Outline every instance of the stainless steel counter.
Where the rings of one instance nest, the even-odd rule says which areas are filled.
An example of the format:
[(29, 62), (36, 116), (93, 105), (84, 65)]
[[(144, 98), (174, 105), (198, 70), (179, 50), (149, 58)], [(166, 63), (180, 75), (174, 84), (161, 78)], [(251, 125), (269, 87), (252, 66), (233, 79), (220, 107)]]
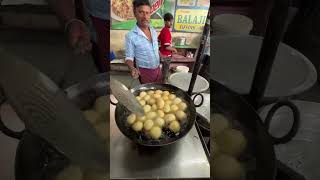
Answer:
[(172, 179), (193, 178), (210, 178), (210, 166), (197, 131), (194, 126), (187, 135), (177, 143), (165, 147), (157, 148), (150, 148), (138, 146), (132, 142), (120, 132), (115, 122), (114, 116), (115, 106), (110, 105), (110, 165), (111, 179), (139, 179), (168, 178)]

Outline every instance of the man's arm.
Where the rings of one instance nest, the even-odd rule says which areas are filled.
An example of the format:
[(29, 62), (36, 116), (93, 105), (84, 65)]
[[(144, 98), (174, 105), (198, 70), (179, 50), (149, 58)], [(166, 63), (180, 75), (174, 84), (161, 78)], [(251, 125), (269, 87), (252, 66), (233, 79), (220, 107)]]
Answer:
[(166, 49), (174, 53), (177, 53), (177, 49), (173, 47), (170, 46), (166, 46)]
[(134, 67), (134, 59), (135, 55), (134, 50), (134, 46), (132, 41), (128, 33), (125, 37), (125, 62), (127, 65), (130, 71), (131, 76), (134, 78), (138, 78), (140, 73), (139, 74), (139, 70)]
[(77, 19), (76, 20), (74, 1), (72, 0), (47, 0), (47, 1), (51, 7), (55, 12), (57, 16), (65, 31), (67, 32), (68, 36), (68, 41), (72, 48), (74, 48), (76, 53), (79, 53), (84, 54), (90, 51), (92, 47), (89, 29), (87, 27), (85, 23)]
[(130, 70), (131, 71), (134, 67), (135, 69), (133, 61), (130, 60), (126, 60), (125, 62)]

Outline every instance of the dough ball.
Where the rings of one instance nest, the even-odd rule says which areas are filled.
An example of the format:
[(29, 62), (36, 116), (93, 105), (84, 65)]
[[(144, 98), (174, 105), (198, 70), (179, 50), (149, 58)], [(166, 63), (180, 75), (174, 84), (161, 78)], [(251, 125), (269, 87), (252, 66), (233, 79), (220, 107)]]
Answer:
[(144, 98), (145, 95), (146, 97), (147, 93), (145, 91), (141, 91), (143, 92), (140, 92), (139, 96), (142, 98)]
[(165, 96), (169, 96), (170, 94), (170, 92), (168, 91), (163, 91), (162, 95)]
[(104, 140), (107, 140), (108, 135), (107, 126), (106, 122), (100, 122), (102, 123), (98, 123), (95, 127), (96, 130), (98, 135), (100, 135), (98, 136)]
[(145, 95), (144, 98), (144, 99), (147, 103), (149, 99), (150, 101), (151, 96), (149, 95)]
[(133, 113), (131, 114), (127, 117), (127, 121), (129, 125), (131, 125), (135, 122), (137, 118), (136, 114)]
[(132, 127), (134, 131), (139, 132), (137, 131), (141, 131), (143, 127), (143, 123), (140, 121), (138, 121), (134, 123)]
[(173, 101), (173, 104), (177, 104), (176, 105), (182, 102), (183, 101), (179, 98), (175, 98)]
[(91, 123), (90, 124), (94, 125), (95, 124), (100, 120), (100, 116), (99, 113), (94, 110), (90, 109), (91, 110), (87, 110), (83, 111), (83, 114), (86, 120), (87, 120)]
[(147, 113), (151, 111), (151, 106), (149, 105), (145, 105), (143, 108), (145, 113)]
[(155, 93), (153, 96), (153, 98), (157, 99), (161, 98), (161, 94), (159, 94)]
[(213, 131), (213, 135), (214, 137), (221, 133), (224, 130), (230, 127), (229, 121), (226, 119), (224, 115), (218, 113), (214, 113), (212, 117), (213, 119), (212, 127)]
[(244, 169), (238, 160), (230, 156), (222, 154), (218, 154), (220, 155), (215, 156), (213, 162), (214, 162), (213, 165), (212, 172), (215, 178), (215, 179), (222, 180), (232, 180), (245, 179), (245, 173)]
[(158, 117), (154, 120), (154, 124), (157, 126), (161, 127), (162, 128), (164, 126), (165, 122), (163, 118), (159, 117)]
[(173, 114), (174, 113), (179, 110), (179, 107), (176, 105), (174, 104), (170, 106), (170, 110)]
[(185, 111), (187, 108), (187, 104), (183, 102), (182, 102), (178, 104), (179, 109), (183, 111)]
[(107, 112), (107, 111), (109, 107), (109, 102), (110, 98), (107, 96), (101, 96), (97, 98), (94, 105), (94, 109), (99, 113), (103, 113)]
[(179, 132), (180, 130), (180, 125), (178, 121), (172, 121), (169, 126), (169, 129), (175, 133)]
[(137, 120), (141, 122), (144, 122), (146, 120), (146, 116), (137, 116)]
[(155, 93), (153, 90), (150, 90), (146, 93), (149, 95), (151, 95)]
[(171, 100), (167, 100), (166, 99), (165, 104), (170, 105), (172, 105), (173, 102)]
[(156, 111), (158, 108), (156, 104), (153, 104), (151, 108), (153, 111)]
[(165, 113), (169, 113), (171, 109), (170, 106), (171, 105), (165, 104), (163, 110)]
[(177, 118), (177, 119), (181, 121), (186, 119), (187, 116), (185, 112), (180, 110), (175, 113), (175, 114)]
[(169, 98), (166, 94), (165, 96), (162, 96), (162, 98), (164, 101), (169, 100)]
[(136, 98), (139, 102), (142, 98), (140, 96), (137, 96)]
[(156, 90), (155, 93), (158, 94), (162, 94), (164, 92), (161, 90)]
[(55, 180), (82, 180), (83, 176), (82, 172), (80, 168), (80, 167), (75, 166), (71, 165), (67, 167), (61, 171), (59, 173), (56, 177)]
[(217, 136), (216, 141), (220, 148), (220, 151), (227, 154), (235, 157), (239, 157), (240, 154), (245, 150), (247, 142), (246, 139), (241, 131), (234, 129), (227, 129), (225, 130)]
[(157, 112), (151, 111), (147, 113), (146, 116), (147, 119), (151, 119), (152, 120), (157, 117)]
[(154, 126), (150, 131), (150, 137), (151, 135), (152, 139), (156, 139), (156, 140), (160, 138), (162, 133), (162, 129), (160, 127), (156, 126)]
[(142, 100), (139, 101), (139, 102), (141, 106), (145, 106), (146, 105), (146, 101)]
[(156, 99), (152, 98), (151, 97), (148, 101), (149, 104), (152, 105), (156, 103)]
[(176, 118), (174, 114), (166, 114), (164, 117), (164, 121), (165, 119), (166, 124), (170, 124), (171, 122), (176, 120)]
[(165, 115), (165, 114), (163, 110), (157, 110), (158, 117), (159, 117), (163, 118)]
[(170, 94), (169, 97), (170, 100), (174, 100), (176, 97), (176, 95), (172, 94)]
[(163, 109), (165, 104), (164, 100), (160, 99), (158, 99), (157, 102), (157, 106), (159, 109)]
[(143, 125), (144, 130), (148, 131), (152, 129), (150, 128), (152, 128), (154, 124), (153, 120), (148, 119), (148, 120), (145, 121)]

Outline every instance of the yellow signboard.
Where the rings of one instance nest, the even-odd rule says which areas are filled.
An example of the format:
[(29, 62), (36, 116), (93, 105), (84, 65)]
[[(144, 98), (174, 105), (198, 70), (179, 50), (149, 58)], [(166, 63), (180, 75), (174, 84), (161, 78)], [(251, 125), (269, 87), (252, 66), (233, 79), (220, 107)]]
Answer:
[(195, 32), (202, 32), (206, 21), (208, 10), (200, 9), (178, 9), (176, 10), (175, 19), (174, 28), (176, 31)]

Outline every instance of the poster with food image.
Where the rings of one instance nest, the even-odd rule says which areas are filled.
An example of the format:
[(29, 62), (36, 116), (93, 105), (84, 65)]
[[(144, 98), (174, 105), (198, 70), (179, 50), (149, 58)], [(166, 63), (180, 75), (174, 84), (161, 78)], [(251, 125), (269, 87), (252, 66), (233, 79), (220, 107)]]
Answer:
[[(111, 12), (112, 24), (111, 29), (116, 30), (130, 30), (135, 26), (136, 22), (133, 11), (133, 0), (111, 0)], [(149, 0), (151, 5), (151, 24), (154, 28), (159, 29), (160, 29), (164, 26), (163, 15), (168, 12), (174, 15), (176, 1), (174, 0)]]
[(135, 18), (133, 12), (133, 0), (111, 0), (111, 15), (112, 19), (114, 19), (120, 21), (126, 21)]

